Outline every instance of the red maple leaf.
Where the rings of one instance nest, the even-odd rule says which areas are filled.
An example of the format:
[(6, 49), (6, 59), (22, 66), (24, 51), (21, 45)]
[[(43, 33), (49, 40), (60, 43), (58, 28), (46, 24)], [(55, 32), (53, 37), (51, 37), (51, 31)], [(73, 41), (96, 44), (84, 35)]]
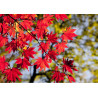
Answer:
[(21, 23), (21, 24), (24, 28), (25, 29), (27, 30), (28, 29), (32, 30), (32, 27), (30, 27), (34, 24), (30, 21), (28, 20), (23, 20)]
[(43, 22), (46, 26), (47, 24), (47, 27), (53, 23), (51, 22), (55, 19), (51, 18), (55, 15), (44, 14), (43, 17), (44, 17)]
[(72, 81), (75, 82), (75, 80), (72, 76), (68, 75), (69, 82), (72, 83)]
[(57, 60), (56, 56), (59, 54), (55, 53), (57, 52), (53, 50), (49, 50), (45, 57), (47, 60), (48, 58), (51, 63), (52, 60), (50, 59)]
[(37, 23), (37, 25), (35, 29), (34, 33), (37, 34), (38, 40), (39, 38), (43, 39), (46, 34), (48, 30), (47, 28), (47, 24), (43, 23), (43, 20), (38, 20)]
[(28, 19), (26, 20), (30, 20), (34, 19), (35, 21), (35, 17), (38, 15), (34, 14), (21, 14), (20, 19), (24, 20)]
[(20, 46), (19, 45), (18, 41), (16, 46), (16, 40), (14, 39), (12, 39), (12, 41), (6, 44), (6, 48), (5, 51), (9, 51), (9, 54), (12, 50), (15, 51), (18, 49), (16, 48)]
[(0, 14), (0, 17), (4, 16), (4, 14)]
[(49, 43), (47, 43), (41, 42), (39, 46), (38, 52), (40, 50), (42, 50), (42, 53), (46, 52), (49, 48)]
[(5, 56), (1, 57), (0, 58), (0, 71), (4, 72), (3, 71), (8, 67), (8, 62), (5, 62)]
[(2, 32), (2, 23), (0, 23), (0, 32)]
[[(28, 41), (29, 39), (30, 43), (34, 38), (35, 40), (35, 36), (31, 36), (28, 32), (26, 35)], [(34, 31), (33, 31), (30, 33), (34, 35)]]
[(18, 60), (17, 58), (15, 63), (17, 64), (17, 68), (21, 67), (21, 68), (25, 69), (24, 68), (28, 69), (28, 66), (31, 66), (30, 62), (25, 58), (21, 59), (22, 58), (18, 58)]
[(8, 38), (6, 37), (4, 37), (0, 35), (0, 47), (4, 46), (8, 41)]
[(7, 23), (3, 22), (2, 25), (3, 30), (3, 34), (7, 33), (8, 31), (9, 26), (8, 25)]
[(54, 83), (56, 80), (57, 83), (61, 81), (64, 81), (64, 78), (65, 74), (60, 72), (61, 71), (57, 71), (58, 69), (57, 65), (54, 72), (53, 70), (53, 72), (52, 79), (50, 80), (54, 80)]
[(37, 67), (37, 70), (40, 66), (40, 72), (43, 68), (44, 70), (45, 72), (46, 67), (49, 68), (50, 68), (48, 64), (50, 62), (45, 59), (45, 57), (43, 60), (40, 56), (34, 64), (35, 65), (37, 65), (36, 69)]
[(69, 48), (66, 46), (66, 42), (61, 42), (63, 43), (58, 43), (53, 47), (56, 47), (56, 51), (60, 54), (60, 53), (65, 51), (65, 48)]
[(20, 82), (21, 80), (18, 75), (22, 75), (20, 71), (18, 70), (20, 69), (14, 68), (11, 69), (7, 69), (2, 73), (6, 73), (4, 74), (8, 77), (7, 78), (8, 83), (10, 81), (15, 82), (17, 78)]
[(77, 29), (71, 29), (71, 27), (67, 28), (67, 30), (62, 32), (65, 33), (61, 36), (62, 40), (67, 42), (67, 40), (73, 40), (73, 36), (74, 37), (78, 36), (73, 32)]
[(49, 42), (53, 43), (53, 44), (58, 42), (57, 39), (56, 34), (57, 36), (57, 33), (55, 34), (54, 35), (52, 31), (51, 33), (47, 35), (48, 39)]
[(66, 60), (65, 58), (65, 61), (63, 57), (63, 63), (64, 63), (63, 67), (63, 71), (67, 71), (71, 73), (72, 74), (73, 74), (72, 69), (76, 71), (79, 71), (74, 67), (77, 67), (73, 65), (74, 60), (67, 60), (69, 59)]
[(23, 51), (24, 49), (23, 53), (24, 57), (28, 59), (29, 57), (34, 58), (34, 56), (33, 55), (37, 53), (34, 51), (33, 52), (34, 48), (30, 47), (32, 48), (28, 48), (25, 50), (24, 48)]
[[(6, 15), (3, 17), (3, 19), (6, 24), (13, 24), (14, 23), (14, 20), (10, 16), (14, 16), (12, 14)], [(9, 16), (9, 15), (11, 15)]]
[(73, 73), (71, 67), (67, 65), (63, 65), (63, 71), (67, 71), (71, 73), (72, 75)]
[(16, 31), (15, 32), (15, 27), (14, 26), (10, 26), (9, 30), (8, 31), (10, 35), (11, 36), (15, 37)]
[(68, 19), (67, 15), (65, 14), (55, 14), (55, 17), (58, 19), (56, 20), (62, 19), (60, 20), (64, 21), (64, 19)]
[(23, 15), (21, 14), (8, 14), (15, 19), (17, 19), (21, 17)]
[(20, 33), (17, 39), (17, 43), (18, 43), (20, 48), (23, 49), (23, 47), (26, 47), (24, 46), (29, 44), (27, 42), (28, 40), (28, 39), (25, 34), (21, 33)]

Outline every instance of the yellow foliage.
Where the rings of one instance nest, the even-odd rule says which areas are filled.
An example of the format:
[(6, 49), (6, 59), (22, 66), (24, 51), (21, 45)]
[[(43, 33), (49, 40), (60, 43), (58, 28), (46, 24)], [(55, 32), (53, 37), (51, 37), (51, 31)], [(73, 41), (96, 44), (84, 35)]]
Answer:
[(56, 23), (54, 26), (55, 28), (55, 32), (58, 33), (62, 33), (62, 28), (60, 28), (60, 23)]
[(26, 46), (22, 49), (26, 50), (27, 48), (27, 46)]
[(3, 51), (5, 52), (1, 52), (0, 55), (0, 56), (4, 56), (4, 55), (8, 54), (8, 51)]
[(30, 42), (29, 45), (31, 48), (33, 44)]
[(71, 19), (72, 15), (70, 14), (69, 13), (68, 18)]

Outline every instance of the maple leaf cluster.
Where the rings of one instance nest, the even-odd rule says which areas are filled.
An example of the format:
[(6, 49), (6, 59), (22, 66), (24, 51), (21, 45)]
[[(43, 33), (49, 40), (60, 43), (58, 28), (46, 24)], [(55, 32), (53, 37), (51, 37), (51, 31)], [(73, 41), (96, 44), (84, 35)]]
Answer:
[[(72, 75), (73, 75), (73, 71), (78, 71), (74, 65), (73, 64), (74, 61), (73, 60), (63, 59), (62, 64), (63, 62), (63, 66), (58, 63), (57, 60), (59, 55), (65, 51), (65, 48), (68, 48), (66, 44), (67, 44), (68, 40), (73, 40), (73, 36), (74, 37), (78, 36), (74, 33), (75, 31), (75, 29), (70, 28), (72, 27), (67, 27), (66, 30), (62, 30), (62, 34), (59, 35), (53, 31), (49, 32), (48, 27), (54, 23), (54, 21), (64, 21), (69, 18), (64, 14), (54, 14), (56, 15), (50, 14), (45, 14), (41, 16), (43, 17), (38, 17), (38, 15), (34, 14), (0, 14), (0, 48), (4, 47), (5, 51), (8, 51), (8, 54), (11, 54), (12, 52), (13, 56), (15, 52), (18, 52), (22, 55), (17, 56), (16, 59), (15, 66), (11, 67), (9, 62), (5, 56), (0, 57), (0, 70), (5, 76), (8, 82), (14, 82), (17, 80), (21, 81), (22, 80), (18, 77), (23, 74), (20, 72), (22, 68), (23, 69), (28, 69), (28, 66), (32, 66), (36, 65), (36, 69), (39, 69), (39, 71), (43, 71), (42, 70), (46, 71), (46, 68), (51, 69), (49, 65), (50, 63), (55, 62), (56, 64), (56, 66), (53, 72), (52, 73), (51, 81), (54, 80), (55, 82), (59, 82), (64, 81), (65, 77), (67, 76), (70, 82), (75, 82), (75, 80)], [(33, 65), (30, 60), (35, 58), (36, 53), (37, 55), (37, 51), (41, 51), (42, 55), (42, 57), (38, 57), (35, 62)], [(28, 44), (33, 42), (36, 41), (38, 46), (37, 45), (38, 49), (36, 52), (35, 46), (31, 46)], [(61, 68), (62, 70), (62, 71), (58, 69)]]

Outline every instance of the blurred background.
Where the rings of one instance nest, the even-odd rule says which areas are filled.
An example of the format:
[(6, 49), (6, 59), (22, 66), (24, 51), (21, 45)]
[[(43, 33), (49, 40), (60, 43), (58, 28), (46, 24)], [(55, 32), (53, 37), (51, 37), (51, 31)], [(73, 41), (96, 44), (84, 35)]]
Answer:
[[(62, 21), (56, 22), (56, 21), (48, 28), (49, 32), (52, 31), (53, 31), (58, 34), (61, 33), (63, 28), (67, 27), (72, 26), (72, 28), (76, 29), (75, 34), (79, 35), (72, 40), (73, 41), (68, 41), (67, 47), (68, 46), (69, 48), (64, 50), (66, 51), (62, 54), (61, 53), (61, 57), (58, 58), (58, 62), (61, 62), (62, 60), (62, 56), (67, 57), (74, 60), (74, 65), (77, 66), (78, 71), (76, 72), (74, 72), (74, 78), (76, 79), (76, 83), (98, 83), (98, 15), (96, 14), (68, 14), (68, 16), (69, 20), (65, 20), (63, 23)], [(33, 66), (31, 66), (30, 68), (29, 66), (29, 71), (27, 70), (21, 70), (23, 76), (21, 76), (23, 84), (24, 83), (29, 82), (30, 78), (33, 73)], [(34, 83), (44, 83), (51, 82), (47, 80), (51, 77), (50, 76), (51, 72), (48, 72), (47, 75), (37, 75), (35, 79)], [(5, 79), (4, 81), (3, 76), (0, 72), (0, 82), (5, 82)], [(0, 48), (1, 53), (0, 56), (4, 55), (5, 53), (5, 51), (1, 49)], [(55, 64), (56, 63), (52, 63), (50, 64), (51, 68), (54, 68)], [(69, 82), (66, 78), (64, 82)], [(13, 64), (13, 61), (11, 61), (10, 64)], [(32, 63), (36, 61), (34, 60), (32, 60)], [(38, 15), (39, 18), (42, 15)], [(32, 43), (33, 45), (35, 44), (33, 43)], [(17, 82), (19, 82), (18, 80)]]

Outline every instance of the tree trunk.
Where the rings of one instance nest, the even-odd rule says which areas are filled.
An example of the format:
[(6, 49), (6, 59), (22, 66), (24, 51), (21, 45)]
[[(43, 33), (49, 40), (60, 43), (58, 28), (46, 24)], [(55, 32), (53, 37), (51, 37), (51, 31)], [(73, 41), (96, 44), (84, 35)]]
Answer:
[(34, 65), (33, 72), (33, 74), (30, 79), (29, 83), (33, 83), (36, 76), (36, 65)]

